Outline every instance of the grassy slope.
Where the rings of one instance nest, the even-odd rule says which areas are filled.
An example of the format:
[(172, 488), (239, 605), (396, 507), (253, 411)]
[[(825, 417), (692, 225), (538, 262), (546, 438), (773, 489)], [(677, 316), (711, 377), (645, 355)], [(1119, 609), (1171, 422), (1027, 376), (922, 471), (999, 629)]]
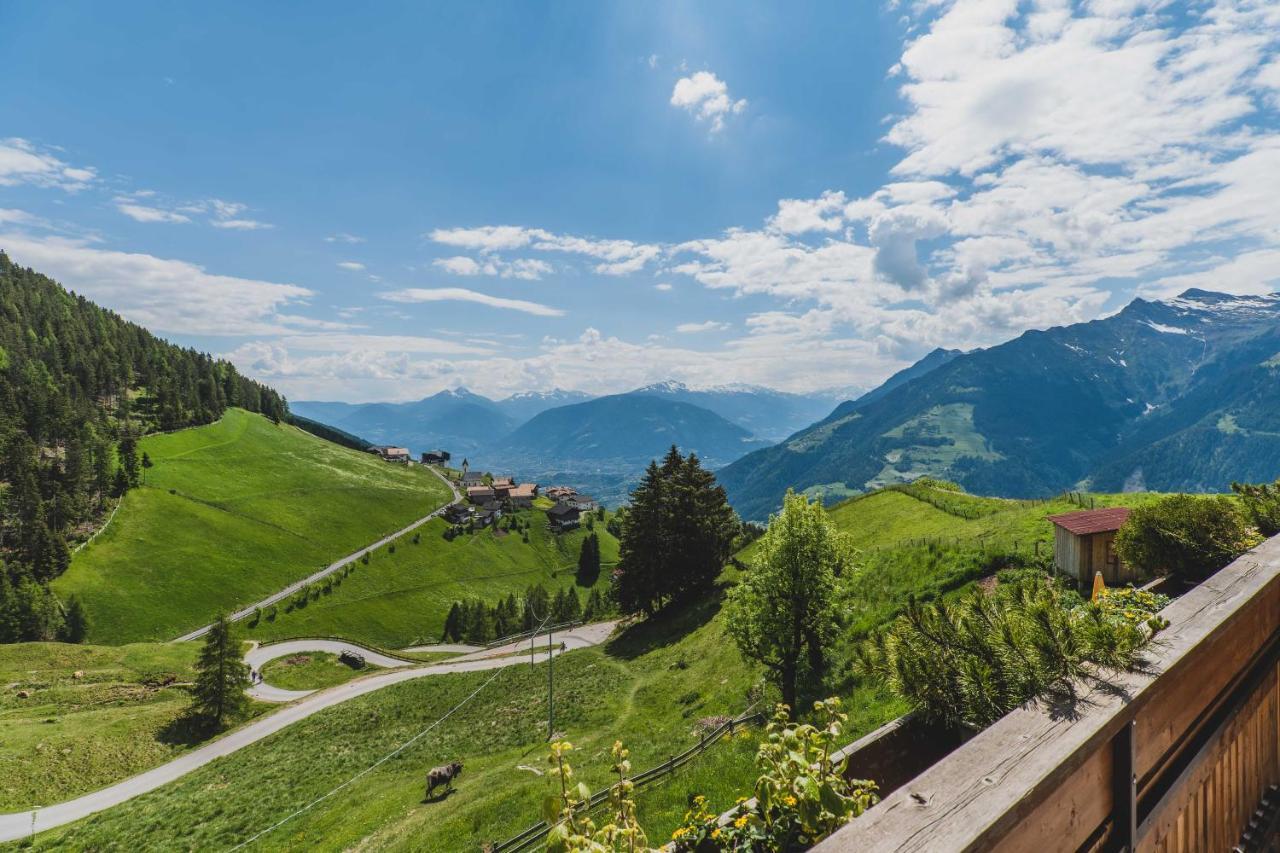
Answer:
[[(247, 629), (250, 636), (263, 640), (304, 636), (338, 636), (387, 648), (396, 648), (440, 638), (449, 606), (456, 600), (474, 596), (491, 603), (502, 596), (540, 582), (550, 590), (574, 584), (577, 561), (585, 528), (559, 536), (547, 532), (544, 513), (533, 509), (519, 514), (532, 522), (527, 545), (517, 533), (498, 535), (492, 528), (446, 541), (442, 535), (448, 525), (439, 518), (422, 527), (420, 544), (412, 544), (412, 533), (396, 541), (394, 554), (386, 547), (371, 556), (369, 565), (357, 564), (332, 592), (310, 601), (306, 607), (287, 612), (282, 604), (274, 620), (265, 619)], [(617, 561), (617, 541), (598, 521), (594, 528), (600, 539), (602, 562), (609, 565)], [(599, 583), (607, 583), (607, 571), (601, 571)], [(586, 590), (579, 589), (580, 596), (585, 602)]]
[[(519, 766), (543, 767), (546, 667), (507, 670), (476, 699), (406, 754), (390, 762), (306, 816), (265, 837), (254, 849), (456, 850), (508, 836), (536, 820), (545, 781)], [(172, 786), (42, 840), (43, 845), (101, 849), (162, 849), (173, 845), (217, 847), (245, 838), (338, 784), (448, 710), (489, 675), (473, 674), (398, 686), (326, 712)], [(703, 715), (740, 711), (757, 672), (743, 664), (718, 615), (718, 602), (708, 601), (697, 609), (636, 626), (605, 648), (571, 653), (556, 663), (557, 726), (576, 746), (575, 766), (592, 786), (604, 783), (608, 745), (619, 736), (633, 749), (633, 766), (643, 770), (691, 743), (690, 724)], [(988, 557), (1002, 547), (1052, 536), (1044, 515), (1079, 508), (1064, 501), (1032, 506), (964, 496), (954, 498), (963, 507), (988, 513), (976, 519), (960, 518), (903, 493), (890, 490), (833, 506), (831, 513), (864, 552), (862, 569), (841, 581), (842, 606), (855, 633), (863, 633), (896, 614), (910, 593), (927, 597), (958, 590), (986, 571)], [(726, 808), (752, 785), (754, 740), (722, 744), (666, 782), (640, 793), (641, 816), (659, 843), (677, 823), (692, 793), (708, 793), (713, 809)], [(851, 712), (850, 739), (901, 712), (901, 705), (853, 679), (838, 661), (837, 675)], [(421, 781), (426, 767), (459, 757), (467, 764), (460, 789), (444, 803), (421, 803)], [(1096, 496), (1099, 505), (1140, 502), (1149, 496)], [(910, 544), (925, 537), (937, 538), (930, 544)]]
[[(107, 647), (79, 646), (55, 643), (0, 644), (0, 797), (0, 811), (59, 802), (104, 786), (168, 760), (193, 744), (178, 721), (190, 704), (190, 695), (183, 685), (194, 679), (195, 644), (142, 644)], [(20, 689), (32, 694), (26, 699), (17, 698)], [(83, 678), (74, 678), (75, 671), (83, 671)]]
[(146, 438), (140, 444), (155, 466), (145, 470), (146, 485), (127, 494), (117, 516), (97, 540), (74, 557), (70, 570), (53, 583), (59, 596), (80, 595), (91, 618), (90, 641), (115, 643), (168, 638), (208, 621), (216, 612), (258, 599), (423, 515), (449, 498), (446, 487), (426, 469), (391, 466), (369, 455), (346, 449), (301, 431), (240, 410), (229, 410), (217, 424)]
[(308, 690), (321, 689), (346, 682), (356, 677), (371, 673), (382, 668), (369, 663), (358, 669), (341, 662), (336, 654), (311, 652), (270, 661), (264, 665), (262, 672), (264, 682), (280, 688), (291, 690)]

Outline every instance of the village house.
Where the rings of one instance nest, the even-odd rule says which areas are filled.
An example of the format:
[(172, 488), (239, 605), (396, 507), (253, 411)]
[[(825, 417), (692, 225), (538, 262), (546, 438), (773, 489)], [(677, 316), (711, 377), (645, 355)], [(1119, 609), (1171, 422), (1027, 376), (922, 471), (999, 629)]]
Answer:
[(485, 481), (488, 476), (486, 472), (476, 471), (464, 471), (461, 480), (462, 487), (467, 488), (485, 485)]
[(580, 523), (580, 511), (562, 502), (547, 510), (547, 515), (553, 532), (562, 533), (577, 528)]
[(494, 491), (491, 487), (482, 485), (468, 486), (466, 490), (468, 500), (474, 504), (479, 504), (485, 502), (494, 500), (496, 496)]
[(477, 513), (474, 520), (476, 525), (482, 528), (490, 526), (496, 523), (501, 516), (501, 509), (485, 509)]
[(452, 524), (459, 524), (467, 522), (470, 518), (471, 512), (469, 508), (463, 504), (462, 503), (452, 504), (446, 508), (443, 514), (445, 519)]
[(576, 490), (568, 486), (551, 486), (545, 490), (546, 496), (554, 500), (558, 501), (562, 498), (576, 494)]
[(1137, 579), (1137, 572), (1122, 562), (1113, 547), (1116, 533), (1128, 518), (1131, 510), (1121, 507), (1079, 511), (1049, 516), (1048, 520), (1054, 525), (1055, 538), (1054, 557), (1057, 570), (1075, 578), (1082, 587), (1091, 583), (1096, 572), (1101, 572), (1106, 584), (1123, 584)]
[(564, 497), (561, 502), (582, 512), (589, 512), (594, 511), (599, 508), (599, 504), (593, 497), (586, 495), (578, 495), (577, 493)]
[(511, 491), (514, 487), (514, 480), (510, 477), (499, 477), (493, 479), (492, 486), (498, 499), (504, 499), (509, 497)]
[(537, 484), (531, 483), (523, 483), (510, 489), (507, 497), (511, 504), (515, 508), (530, 508), (534, 499), (538, 493), (538, 488)]
[(444, 465), (450, 460), (451, 456), (447, 451), (441, 450), (432, 450), (421, 453), (421, 464), (432, 465)]
[(411, 456), (409, 450), (403, 447), (387, 446), (370, 446), (366, 451), (380, 456), (385, 461), (408, 465), (411, 461)]

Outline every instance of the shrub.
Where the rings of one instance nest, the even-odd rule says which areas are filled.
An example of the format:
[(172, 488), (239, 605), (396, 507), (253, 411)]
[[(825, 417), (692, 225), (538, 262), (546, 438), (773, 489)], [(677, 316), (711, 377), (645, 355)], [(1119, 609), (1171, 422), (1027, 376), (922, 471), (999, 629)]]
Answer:
[(838, 698), (815, 703), (818, 725), (792, 723), (785, 705), (778, 706), (756, 757), (761, 772), (754, 789), (754, 804), (741, 799), (729, 822), (721, 827), (717, 817), (707, 810), (705, 797), (698, 796), (683, 823), (672, 833), (673, 849), (679, 853), (727, 850), (800, 850), (819, 842), (877, 802), (875, 783), (865, 780), (849, 780), (844, 777), (846, 761), (834, 762), (831, 757), (838, 748), (847, 715), (841, 712)]
[(858, 669), (875, 676), (929, 719), (954, 727), (985, 727), (1025, 701), (1057, 691), (1069, 691), (1072, 679), (1088, 673), (1090, 664), (1116, 669), (1131, 668), (1148, 637), (1166, 624), (1151, 608), (1163, 607), (1163, 597), (1117, 596), (1113, 603), (1082, 602), (1074, 593), (1062, 591), (1049, 579), (1041, 576), (998, 586), (990, 595), (976, 588), (956, 602), (922, 605), (914, 600), (886, 632), (858, 650)]
[(1250, 484), (1232, 483), (1232, 489), (1240, 498), (1249, 519), (1261, 535), (1268, 537), (1280, 534), (1280, 478), (1273, 484)]
[(392, 554), (396, 553), (396, 546), (394, 542), (388, 546), (388, 554)]
[(1181, 494), (1169, 496), (1134, 510), (1116, 536), (1115, 550), (1123, 561), (1142, 572), (1150, 574), (1170, 574), (1184, 581), (1197, 582), (1220, 570), (1256, 543), (1256, 538), (1249, 529), (1244, 516), (1236, 502), (1224, 496), (1197, 496)]
[(370, 561), (370, 555), (366, 552), (361, 559), (361, 564), (368, 565)]

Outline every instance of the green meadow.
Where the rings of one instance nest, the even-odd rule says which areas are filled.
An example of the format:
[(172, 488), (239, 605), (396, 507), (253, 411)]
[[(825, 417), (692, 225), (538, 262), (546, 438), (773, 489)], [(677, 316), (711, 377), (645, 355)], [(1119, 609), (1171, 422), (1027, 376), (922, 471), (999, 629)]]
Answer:
[(95, 541), (74, 556), (70, 569), (52, 584), (61, 599), (75, 593), (85, 603), (90, 619), (89, 642), (116, 643), (170, 639), (209, 621), (215, 614), (249, 604), (421, 517), (450, 499), (447, 487), (428, 469), (387, 464), (371, 455), (343, 448), (292, 427), (234, 408), (215, 424), (144, 438), (139, 444), (154, 466), (144, 469), (145, 484), (127, 493), (115, 517)]
[[(578, 585), (577, 562), (582, 540), (590, 533), (584, 527), (559, 536), (548, 531), (544, 513), (536, 509), (517, 512), (515, 517), (528, 524), (528, 543), (520, 533), (488, 528), (446, 540), (447, 522), (436, 518), (413, 534), (408, 534), (370, 555), (369, 563), (357, 562), (325, 592), (319, 591), (302, 607), (290, 608), (286, 601), (247, 626), (248, 635), (263, 640), (310, 636), (338, 636), (379, 647), (397, 648), (439, 640), (449, 608), (454, 601), (471, 597), (491, 603), (511, 592), (521, 592), (530, 585), (543, 584), (553, 595), (559, 587), (575, 587), (584, 603), (589, 589)], [(593, 527), (600, 540), (602, 565), (616, 564), (618, 542), (598, 520)], [(608, 585), (608, 569), (603, 569), (596, 583)]]

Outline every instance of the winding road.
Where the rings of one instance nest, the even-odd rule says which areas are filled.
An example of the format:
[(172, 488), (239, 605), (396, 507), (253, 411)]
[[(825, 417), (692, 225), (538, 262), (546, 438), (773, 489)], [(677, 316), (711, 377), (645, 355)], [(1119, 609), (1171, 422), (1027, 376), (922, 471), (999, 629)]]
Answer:
[[(300, 590), (304, 586), (318, 581), (348, 564), (410, 532), (442, 514), (448, 507), (461, 501), (463, 497), (454, 484), (434, 467), (428, 468), (448, 486), (453, 496), (452, 500), (427, 515), (359, 550), (334, 562), (317, 572), (284, 588), (277, 592), (230, 615), (230, 621), (238, 621), (249, 616), (258, 608), (264, 608), (277, 603)], [(207, 633), (213, 625), (206, 625), (177, 638), (172, 642), (179, 642), (197, 639)]]
[[(323, 690), (303, 694), (292, 704), (144, 773), (75, 799), (41, 809), (0, 815), (0, 843), (25, 838), (33, 831), (46, 831), (84, 818), (161, 787), (219, 758), (238, 751), (320, 711), (392, 685), (415, 679), (450, 673), (489, 670), (525, 663), (547, 661), (548, 651), (537, 651), (531, 656), (512, 653), (528, 650), (528, 638), (507, 645), (469, 653), (443, 663), (415, 666), (356, 645), (326, 640), (291, 641), (255, 649), (249, 654), (262, 650), (270, 652), (269, 657), (254, 658), (263, 662), (277, 656), (281, 648), (293, 646), (280, 654), (290, 654), (305, 651), (332, 651), (331, 645), (356, 649), (371, 660), (377, 655), (397, 664), (391, 671), (378, 673)], [(563, 649), (553, 649), (553, 656), (566, 651), (598, 645), (609, 637), (617, 623), (607, 622), (582, 626), (551, 638), (564, 644)]]

